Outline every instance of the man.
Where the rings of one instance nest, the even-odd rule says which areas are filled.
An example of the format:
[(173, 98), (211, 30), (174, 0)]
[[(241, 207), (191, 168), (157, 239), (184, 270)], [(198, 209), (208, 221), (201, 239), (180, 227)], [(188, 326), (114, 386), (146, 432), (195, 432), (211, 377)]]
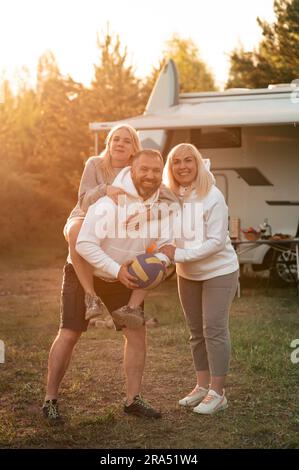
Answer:
[[(169, 225), (167, 217), (163, 217), (162, 232), (158, 233), (159, 220), (152, 209), (159, 196), (159, 189), (162, 181), (163, 161), (161, 154), (155, 150), (144, 150), (137, 153), (132, 162), (132, 166), (121, 171), (113, 184), (127, 193), (124, 206), (115, 203), (107, 196), (99, 200), (89, 208), (77, 242), (77, 250), (95, 269), (95, 287), (110, 312), (118, 311), (129, 302), (132, 291), (136, 286), (134, 277), (129, 274), (127, 266), (133, 257), (143, 252), (155, 241), (158, 247), (169, 243)], [(83, 331), (86, 331), (88, 323), (84, 317), (84, 293), (71, 264), (67, 264), (65, 268), (62, 295), (62, 318), (60, 332), (53, 344), (49, 357), (47, 394), (43, 408), (44, 415), (52, 422), (59, 422), (60, 418), (57, 402), (58, 389), (70, 362), (73, 349)], [(146, 354), (146, 334), (143, 317), (138, 328), (122, 325), (114, 321), (117, 330), (122, 330), (125, 338), (124, 355), (124, 363), (127, 397), (124, 409), (126, 413), (141, 416), (157, 418), (162, 416), (140, 397), (140, 393)], [(164, 255), (159, 255), (168, 264), (170, 260)]]

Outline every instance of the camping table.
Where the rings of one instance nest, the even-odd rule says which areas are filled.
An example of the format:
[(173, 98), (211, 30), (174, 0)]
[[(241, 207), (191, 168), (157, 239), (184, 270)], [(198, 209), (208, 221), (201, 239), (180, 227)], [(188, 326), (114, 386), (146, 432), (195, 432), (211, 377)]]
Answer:
[[(256, 246), (264, 244), (272, 247), (276, 251), (284, 251), (284, 245), (290, 249), (295, 246), (296, 257), (297, 275), (297, 279), (296, 283), (297, 287), (297, 297), (299, 294), (299, 238), (293, 238), (289, 239), (280, 239), (282, 240), (266, 239), (264, 240), (262, 239), (254, 241), (240, 241), (232, 240), (232, 244), (235, 248), (238, 255), (246, 251), (251, 249), (256, 248)], [(239, 251), (238, 248), (244, 246), (245, 249), (243, 251)]]

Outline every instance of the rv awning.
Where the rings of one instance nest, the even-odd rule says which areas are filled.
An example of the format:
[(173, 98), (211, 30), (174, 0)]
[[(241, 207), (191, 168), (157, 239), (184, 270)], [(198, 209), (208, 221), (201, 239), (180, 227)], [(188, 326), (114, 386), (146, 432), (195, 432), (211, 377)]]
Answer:
[(280, 97), (261, 99), (254, 99), (245, 97), (241, 100), (229, 100), (215, 99), (210, 101), (206, 101), (193, 103), (183, 103), (155, 113), (142, 115), (119, 121), (109, 122), (94, 122), (89, 125), (90, 129), (95, 132), (109, 129), (116, 125), (124, 123), (129, 124), (138, 130), (145, 130), (166, 129), (164, 130), (218, 126), (237, 126), (281, 124), (290, 124), (299, 123), (299, 99), (292, 99), (291, 93)]

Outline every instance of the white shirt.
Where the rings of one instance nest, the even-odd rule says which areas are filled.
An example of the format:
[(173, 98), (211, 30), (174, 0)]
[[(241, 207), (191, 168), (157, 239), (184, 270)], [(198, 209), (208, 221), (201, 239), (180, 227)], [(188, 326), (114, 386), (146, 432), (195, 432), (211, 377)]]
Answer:
[(214, 184), (208, 194), (202, 199), (199, 198), (194, 189), (188, 197), (184, 198), (184, 202), (197, 202), (202, 203), (203, 217), (203, 238), (202, 243), (197, 246), (187, 248), (186, 240), (183, 238), (176, 240), (176, 247), (174, 259), (177, 266), (177, 272), (181, 277), (192, 280), (205, 280), (222, 275), (228, 274), (236, 271), (239, 267), (237, 256), (230, 240), (228, 229), (228, 209), (222, 193)]
[[(157, 219), (144, 220), (140, 227), (132, 232), (130, 237), (126, 232), (122, 233), (122, 229), (125, 221), (120, 217), (121, 211), (121, 207), (116, 205), (109, 197), (105, 196), (89, 207), (77, 240), (76, 248), (77, 252), (91, 264), (95, 268), (94, 275), (106, 280), (111, 281), (116, 280), (122, 264), (133, 259), (136, 256), (145, 252), (147, 248), (155, 242), (158, 250), (163, 244), (174, 243), (167, 228), (171, 227), (171, 223), (166, 216), (161, 222)], [(114, 180), (113, 185), (125, 190), (127, 195), (126, 203), (128, 208), (133, 204), (137, 203), (141, 206), (144, 206), (145, 211), (147, 206), (155, 203), (159, 195), (159, 190), (145, 202), (138, 194), (131, 177), (130, 167), (125, 167)], [(160, 253), (156, 255), (168, 265), (170, 262), (166, 255)], [(159, 238), (154, 235), (159, 233)]]

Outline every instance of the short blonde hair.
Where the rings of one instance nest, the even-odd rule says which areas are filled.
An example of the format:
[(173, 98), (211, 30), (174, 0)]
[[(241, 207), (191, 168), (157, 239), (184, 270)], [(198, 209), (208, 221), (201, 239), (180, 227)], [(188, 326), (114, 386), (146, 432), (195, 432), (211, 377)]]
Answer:
[[(126, 129), (129, 133), (132, 141), (133, 149), (133, 153), (131, 157), (132, 158), (138, 151), (143, 150), (136, 130), (131, 126), (127, 124), (121, 124), (112, 128), (109, 132), (106, 138), (105, 143), (105, 149), (100, 153), (99, 157), (101, 158), (100, 167), (102, 171), (103, 177), (105, 182), (110, 183), (114, 180), (115, 176), (111, 162), (110, 145), (112, 139), (115, 133), (116, 132), (121, 129)], [(128, 164), (130, 166), (131, 158)]]
[(176, 180), (173, 174), (173, 161), (174, 157), (179, 156), (193, 156), (195, 160), (197, 167), (197, 175), (194, 183), (197, 194), (201, 198), (205, 197), (208, 193), (213, 185), (215, 180), (211, 172), (207, 168), (200, 153), (197, 148), (193, 145), (189, 143), (181, 143), (174, 147), (168, 154), (165, 166), (164, 171), (163, 179), (165, 183), (176, 195), (179, 191), (180, 184)]
[(132, 157), (132, 166), (141, 156), (145, 155), (153, 158), (157, 158), (161, 161), (162, 165), (163, 168), (164, 164), (164, 161), (160, 151), (159, 151), (155, 149), (143, 149), (138, 152)]

